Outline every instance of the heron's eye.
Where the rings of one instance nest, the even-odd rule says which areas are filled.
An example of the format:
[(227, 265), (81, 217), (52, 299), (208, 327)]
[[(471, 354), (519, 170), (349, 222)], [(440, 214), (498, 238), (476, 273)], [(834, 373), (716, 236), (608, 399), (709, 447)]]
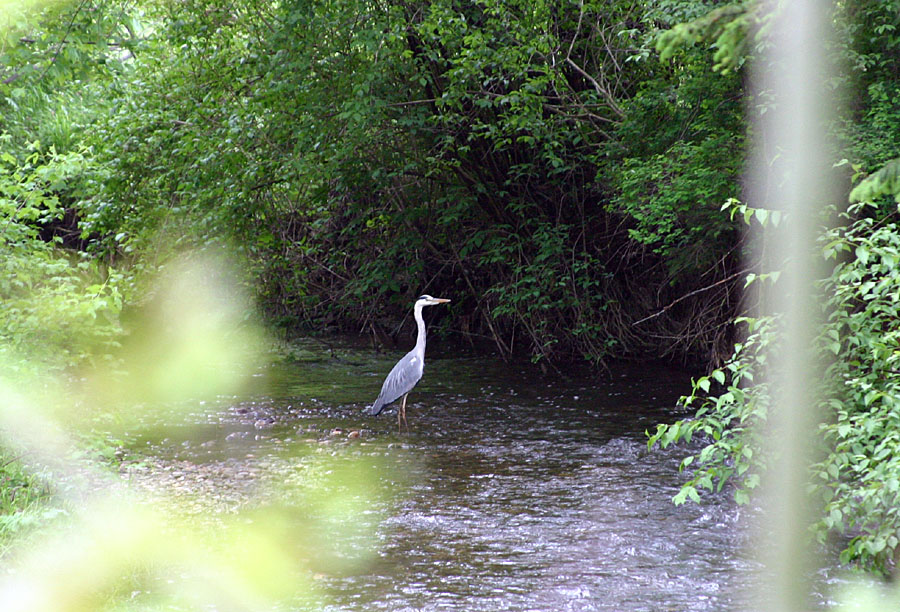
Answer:
[(430, 296), (426, 295), (422, 295), (417, 299), (422, 300), (428, 300), (432, 299)]

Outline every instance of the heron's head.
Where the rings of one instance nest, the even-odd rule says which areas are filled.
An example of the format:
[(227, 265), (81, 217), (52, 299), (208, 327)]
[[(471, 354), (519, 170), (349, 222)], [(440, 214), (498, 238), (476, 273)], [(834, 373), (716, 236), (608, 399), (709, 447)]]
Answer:
[(450, 302), (450, 299), (436, 298), (426, 294), (419, 296), (416, 302), (416, 306), (427, 306), (440, 304)]

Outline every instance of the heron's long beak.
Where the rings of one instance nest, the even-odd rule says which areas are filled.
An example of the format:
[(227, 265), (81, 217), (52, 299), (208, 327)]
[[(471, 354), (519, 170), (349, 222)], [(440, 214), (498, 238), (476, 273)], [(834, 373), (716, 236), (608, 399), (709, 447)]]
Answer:
[(437, 303), (447, 303), (451, 301), (450, 299), (438, 298), (433, 298), (433, 301)]

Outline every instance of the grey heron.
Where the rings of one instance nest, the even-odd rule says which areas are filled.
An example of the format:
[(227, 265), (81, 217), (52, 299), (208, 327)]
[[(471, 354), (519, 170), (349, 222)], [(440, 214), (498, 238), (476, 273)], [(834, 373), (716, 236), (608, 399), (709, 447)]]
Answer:
[(426, 343), (426, 329), (421, 310), (426, 306), (435, 305), (450, 302), (450, 299), (435, 298), (429, 295), (422, 295), (416, 301), (414, 307), (414, 316), (417, 326), (417, 338), (415, 347), (397, 362), (385, 379), (380, 394), (372, 405), (367, 409), (367, 413), (372, 416), (380, 414), (384, 408), (402, 397), (402, 401), (398, 414), (398, 431), (402, 420), (408, 431), (405, 413), (405, 407), (408, 393), (413, 389), (422, 377), (424, 368), (424, 358)]

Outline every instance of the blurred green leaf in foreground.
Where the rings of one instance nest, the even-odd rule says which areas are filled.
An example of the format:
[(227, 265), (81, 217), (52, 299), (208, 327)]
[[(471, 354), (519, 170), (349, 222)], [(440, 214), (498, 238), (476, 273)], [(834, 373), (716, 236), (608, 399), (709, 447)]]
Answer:
[[(100, 420), (120, 435), (133, 434), (147, 422), (160, 422), (147, 414), (166, 406), (165, 419), (178, 420), (179, 410), (196, 410), (200, 401), (237, 393), (259, 365), (264, 335), (252, 321), (250, 302), (242, 298), (220, 257), (186, 256), (170, 265), (148, 296), (125, 337), (114, 368), (106, 365), (38, 387), (27, 387), (9, 376), (0, 381), (0, 444), (42, 474), (61, 504), (63, 517), (8, 552), (0, 586), (0, 608), (6, 612), (52, 612), (118, 610), (267, 610), (287, 601), (292, 609), (320, 608), (315, 576), (340, 571), (364, 561), (370, 544), (357, 518), (378, 493), (372, 488), (371, 465), (349, 460), (338, 465), (285, 451), (287, 463), (295, 468), (293, 478), (269, 478), (277, 487), (260, 478), (260, 497), (239, 512), (206, 521), (188, 512), (179, 498), (146, 500), (106, 468), (78, 457), (78, 437)], [(335, 550), (335, 541), (349, 544), (354, 555)]]

